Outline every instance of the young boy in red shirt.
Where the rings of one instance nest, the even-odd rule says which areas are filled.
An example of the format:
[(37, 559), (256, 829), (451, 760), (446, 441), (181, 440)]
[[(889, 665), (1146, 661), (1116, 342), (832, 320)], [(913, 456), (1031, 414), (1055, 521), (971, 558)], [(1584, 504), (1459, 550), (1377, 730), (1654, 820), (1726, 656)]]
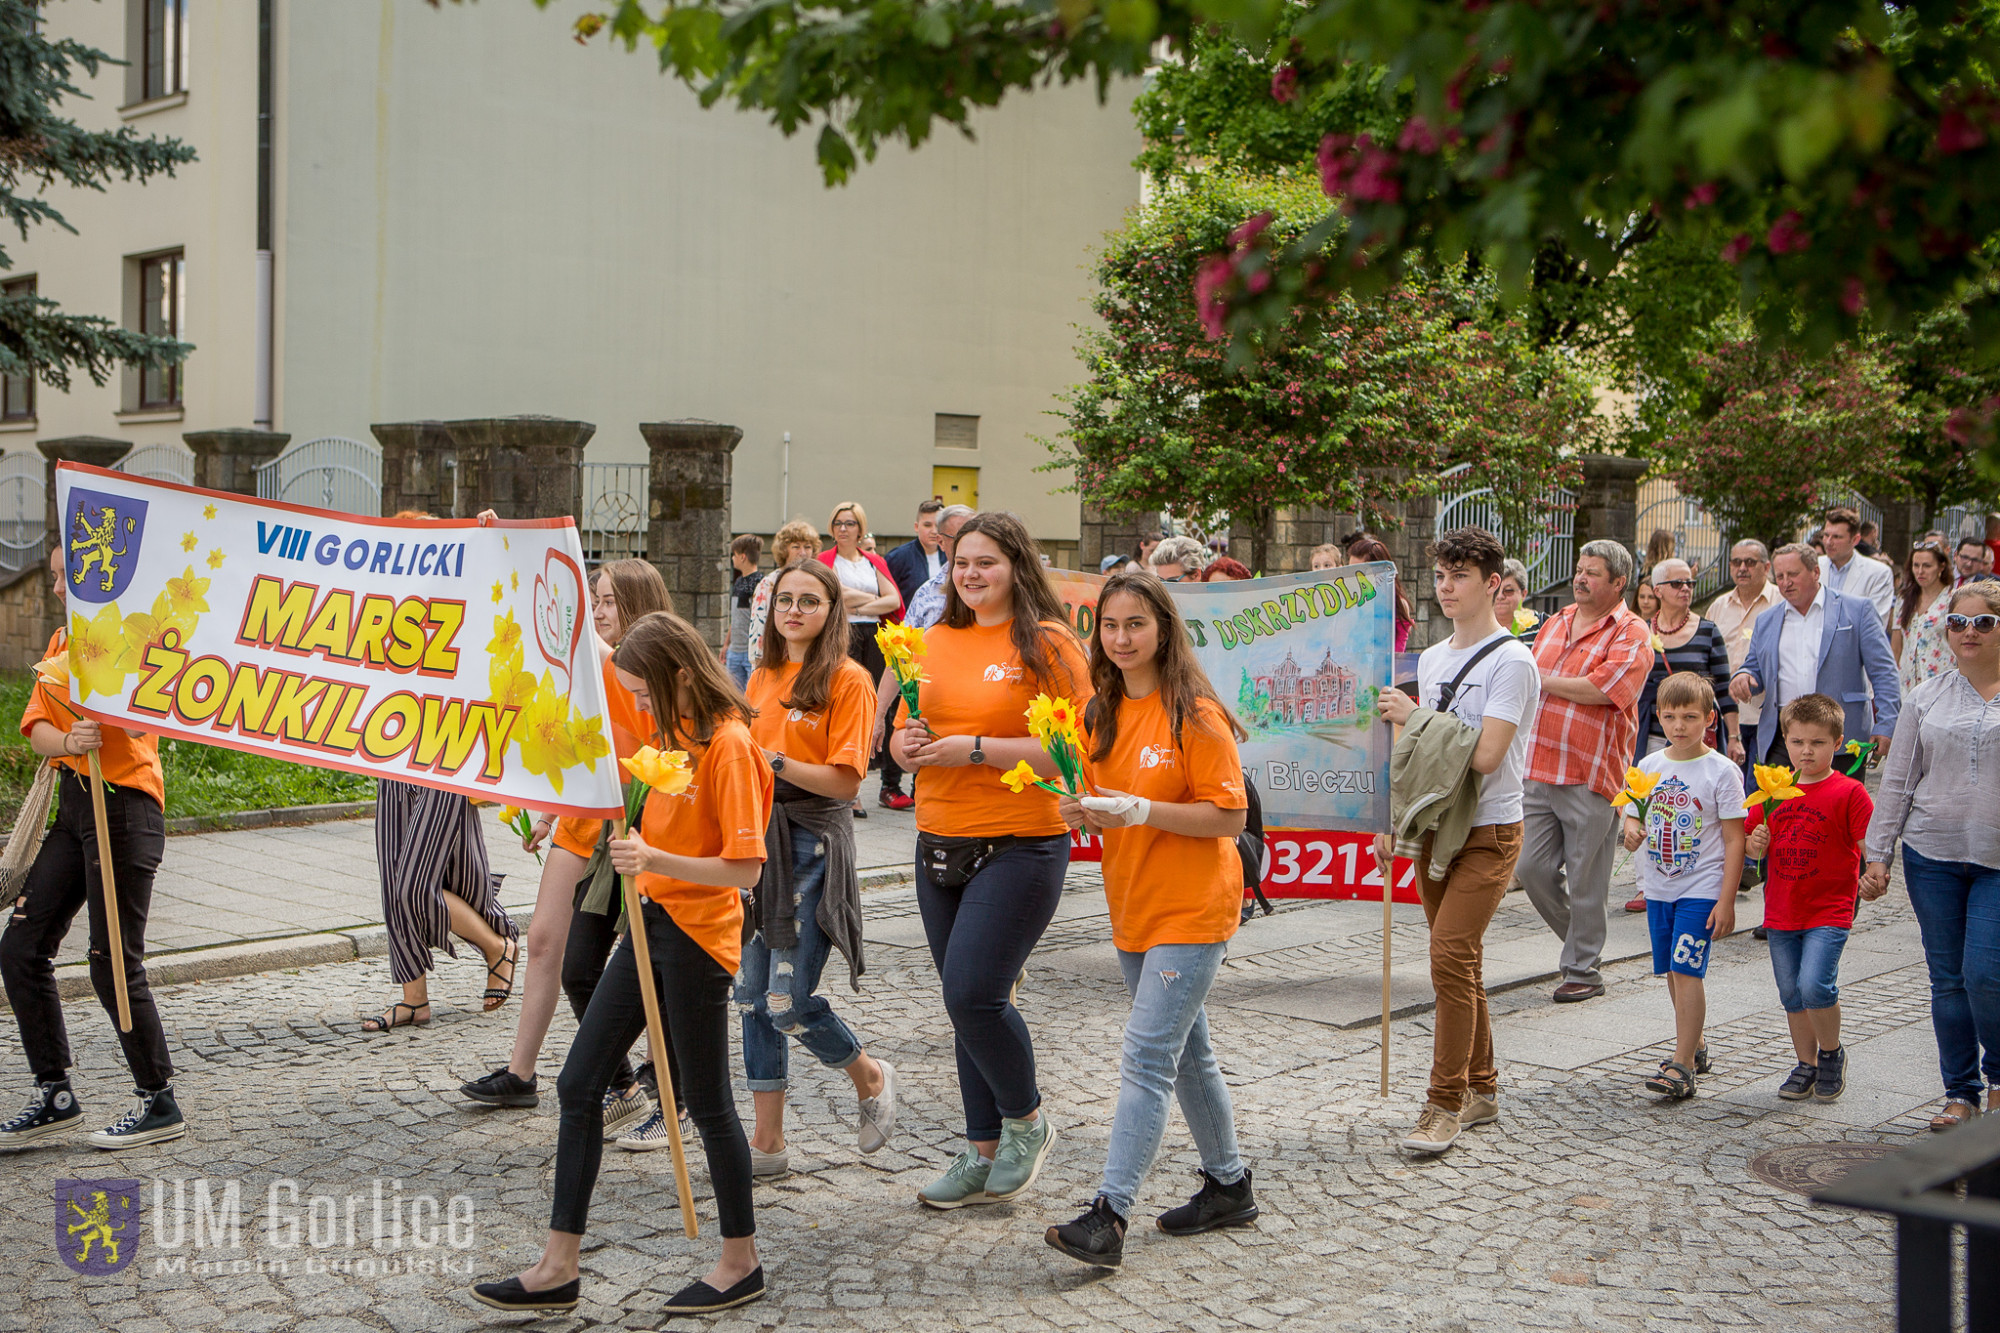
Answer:
[(1854, 919), (1865, 835), (1874, 808), (1862, 782), (1833, 770), (1843, 744), (1844, 718), (1840, 703), (1818, 693), (1801, 696), (1783, 708), (1779, 721), (1801, 795), (1754, 807), (1748, 816), (1746, 852), (1752, 857), (1769, 857), (1765, 922), (1774, 974), (1799, 1063), (1778, 1090), (1783, 1099), (1833, 1101), (1843, 1092), (1846, 1056), (1841, 1044), (1837, 981), (1838, 964)]

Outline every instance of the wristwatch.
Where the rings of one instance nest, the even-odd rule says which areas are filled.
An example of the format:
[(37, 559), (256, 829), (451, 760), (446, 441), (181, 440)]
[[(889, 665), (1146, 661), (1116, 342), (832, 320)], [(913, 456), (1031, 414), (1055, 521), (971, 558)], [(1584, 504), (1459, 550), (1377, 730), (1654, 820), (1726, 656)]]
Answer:
[(769, 766), (774, 774), (783, 772), (787, 758), (781, 753), (774, 753), (769, 760)]
[(985, 755), (982, 747), (983, 737), (976, 736), (969, 757), (970, 762), (974, 765), (981, 765), (985, 763)]

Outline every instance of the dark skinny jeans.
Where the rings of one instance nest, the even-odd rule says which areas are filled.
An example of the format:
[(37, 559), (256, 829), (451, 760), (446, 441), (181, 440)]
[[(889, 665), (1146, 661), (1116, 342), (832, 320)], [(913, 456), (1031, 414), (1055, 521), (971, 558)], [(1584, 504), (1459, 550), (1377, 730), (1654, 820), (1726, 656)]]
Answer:
[[(754, 1236), (750, 1149), (735, 1108), (731, 1081), (730, 1032), (732, 976), (674, 923), (665, 910), (649, 899), (641, 906), (667, 1039), (687, 1080), (681, 1088), (693, 1123), (703, 1141), (723, 1239)], [(583, 1235), (603, 1152), (602, 1100), (620, 1060), (646, 1027), (634, 951), (629, 937), (619, 941), (590, 1000), (557, 1082), (560, 1111), (551, 1229)]]
[[(621, 938), (622, 912), (598, 913), (583, 911), (582, 904), (591, 880), (584, 878), (575, 887), (574, 908), (562, 958), (561, 983), (575, 1017), (580, 1023), (604, 972), (610, 953)], [(621, 1092), (630, 1088), (642, 1073), (651, 1074), (650, 1058), (635, 1071), (629, 1054), (620, 1056), (609, 1086)], [(685, 1109), (685, 1100), (671, 1039), (668, 1043), (669, 1069), (678, 1109)]]
[(1000, 852), (965, 885), (955, 890), (934, 887), (922, 862), (916, 868), (917, 897), (928, 943), (941, 979), (944, 1004), (954, 1026), (954, 1045), (968, 1140), (982, 1142), (1000, 1138), (1003, 1118), (1023, 1118), (1040, 1108), (1032, 1038), (1025, 1021), (1008, 997), (1016, 978), (1051, 921), (1060, 899), (1071, 850), (1068, 835), (1017, 840)]
[[(79, 909), (87, 907), (89, 975), (102, 1006), (115, 1019), (115, 985), (110, 959), (94, 814), (87, 784), (74, 773), (63, 769), (57, 783), (57, 820), (46, 834), (0, 941), (0, 976), (20, 1028), (23, 1046), (36, 1081), (45, 1083), (63, 1079), (73, 1061), (54, 974), (54, 959)], [(169, 1087), (173, 1073), (167, 1042), (144, 967), (145, 933), (154, 878), (164, 856), (163, 808), (149, 794), (132, 787), (106, 787), (106, 809), (132, 1027), (118, 1036), (136, 1086), (147, 1092)]]

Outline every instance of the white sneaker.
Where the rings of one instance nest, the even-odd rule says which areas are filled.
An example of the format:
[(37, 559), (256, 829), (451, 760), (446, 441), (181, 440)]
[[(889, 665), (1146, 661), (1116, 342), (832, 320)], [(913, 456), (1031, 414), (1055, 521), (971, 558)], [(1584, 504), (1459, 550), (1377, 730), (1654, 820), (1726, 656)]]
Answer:
[(607, 1091), (603, 1103), (603, 1136), (605, 1142), (615, 1142), (623, 1131), (645, 1123), (651, 1116), (653, 1109), (652, 1102), (636, 1084), (621, 1094), (615, 1090)]
[(787, 1174), (789, 1169), (789, 1156), (788, 1147), (782, 1147), (775, 1153), (765, 1153), (757, 1149), (752, 1144), (750, 1151), (753, 1179), (778, 1177)]
[(1427, 1102), (1414, 1129), (1401, 1142), (1401, 1147), (1408, 1151), (1428, 1155), (1442, 1153), (1453, 1145), (1460, 1132), (1460, 1124), (1458, 1115)]
[(877, 1063), (883, 1074), (883, 1085), (877, 1096), (859, 1099), (858, 1143), (861, 1154), (868, 1155), (877, 1152), (887, 1143), (896, 1121), (896, 1070), (890, 1062), (878, 1059)]

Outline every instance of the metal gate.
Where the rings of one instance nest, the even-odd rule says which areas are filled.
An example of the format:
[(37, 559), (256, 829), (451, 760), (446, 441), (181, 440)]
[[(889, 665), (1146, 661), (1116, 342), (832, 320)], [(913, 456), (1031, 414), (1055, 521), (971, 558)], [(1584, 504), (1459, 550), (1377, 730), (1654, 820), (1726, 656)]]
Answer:
[(0, 570), (11, 573), (39, 563), (46, 555), (46, 460), (36, 451), (18, 451), (0, 455)]
[[(1640, 489), (1640, 507), (1635, 524), (1635, 541), (1642, 556), (1654, 530), (1666, 530), (1674, 536), (1676, 557), (1689, 564), (1696, 582), (1695, 596), (1698, 601), (1722, 590), (1730, 584), (1726, 555), (1730, 536), (1697, 499), (1680, 494), (1671, 481), (1646, 482)], [(1638, 576), (1645, 577), (1651, 571), (1641, 569)]]
[(168, 444), (153, 444), (134, 450), (114, 465), (115, 470), (137, 477), (174, 482), (186, 485), (193, 485), (195, 462), (194, 455), (184, 447)]
[(650, 481), (649, 463), (585, 463), (581, 465), (581, 511), (578, 517), (579, 536), (587, 562), (593, 565), (615, 559), (646, 556), (647, 501)]
[(1530, 596), (1569, 582), (1574, 573), (1573, 526), (1578, 497), (1566, 488), (1551, 486), (1535, 497), (1538, 513), (1535, 530), (1522, 534), (1510, 533), (1490, 487), (1454, 491), (1451, 482), (1467, 478), (1471, 464), (1458, 464), (1439, 475), (1440, 489), (1435, 527), (1436, 535), (1464, 526), (1479, 526), (1497, 535), (1510, 556), (1521, 560), (1527, 569)]
[(378, 446), (343, 437), (320, 437), (291, 448), (257, 469), (257, 496), (262, 499), (272, 499), (343, 512), (380, 516), (382, 452)]

